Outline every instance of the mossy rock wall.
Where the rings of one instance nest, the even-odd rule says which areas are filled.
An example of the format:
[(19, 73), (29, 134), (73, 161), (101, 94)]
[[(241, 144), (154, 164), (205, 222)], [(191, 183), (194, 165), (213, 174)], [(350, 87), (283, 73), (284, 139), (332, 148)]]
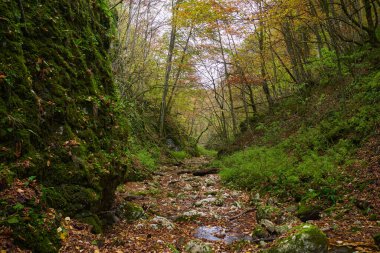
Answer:
[(109, 208), (112, 203), (112, 196), (116, 187), (123, 179), (127, 166), (126, 158), (122, 156), (126, 135), (123, 127), (118, 124), (118, 114), (115, 108), (116, 98), (110, 62), (107, 52), (110, 46), (113, 32), (113, 16), (110, 12), (107, 0), (26, 0), (14, 1), (6, 0), (0, 2), (0, 168), (0, 190), (6, 188), (12, 178), (22, 178), (35, 175), (44, 188), (44, 199), (50, 205), (74, 216), (83, 212), (98, 212)]

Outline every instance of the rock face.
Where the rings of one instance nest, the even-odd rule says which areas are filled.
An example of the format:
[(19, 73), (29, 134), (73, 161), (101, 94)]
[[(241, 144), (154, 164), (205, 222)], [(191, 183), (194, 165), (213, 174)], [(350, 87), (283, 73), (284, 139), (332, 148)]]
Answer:
[(112, 79), (111, 63), (107, 53), (111, 42), (113, 17), (106, 0), (46, 0), (32, 1), (0, 1), (0, 154), (0, 190), (6, 189), (16, 176), (22, 178), (35, 176), (38, 182), (44, 186), (42, 199), (47, 205), (63, 212), (67, 216), (100, 222), (96, 214), (111, 207), (115, 189), (124, 178), (127, 166), (127, 160), (124, 154), (126, 132), (116, 109), (116, 89)]
[[(112, 17), (106, 0), (45, 1), (22, 1), (22, 7), (15, 1), (1, 1), (0, 6), (2, 19), (0, 23), (0, 74), (5, 77), (0, 79), (0, 129), (1, 149), (0, 163), (9, 170), (9, 176), (16, 172), (19, 177), (36, 176), (38, 181), (49, 188), (44, 191), (48, 204), (73, 216), (81, 212), (103, 210), (110, 207), (114, 190), (125, 174), (126, 166), (123, 156), (118, 156), (124, 146), (122, 139), (117, 140), (123, 130), (116, 124), (118, 117), (115, 107), (115, 86), (112, 78), (111, 63), (107, 55), (111, 41)], [(23, 166), (16, 165), (23, 161)]]
[(292, 235), (280, 241), (273, 247), (266, 252), (270, 253), (328, 253), (328, 241), (326, 235), (322, 232), (315, 226), (307, 224), (298, 227), (296, 232)]

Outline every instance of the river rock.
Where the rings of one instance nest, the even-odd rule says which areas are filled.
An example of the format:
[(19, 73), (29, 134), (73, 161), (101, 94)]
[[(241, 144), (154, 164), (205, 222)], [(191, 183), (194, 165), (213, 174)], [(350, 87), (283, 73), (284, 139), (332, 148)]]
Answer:
[(274, 223), (267, 219), (264, 219), (260, 221), (260, 224), (264, 227), (270, 232), (272, 233), (275, 232), (276, 226)]
[(193, 188), (190, 184), (186, 184), (183, 188), (183, 190), (188, 191), (194, 190), (193, 189)]
[(195, 210), (192, 210), (185, 212), (182, 214), (174, 218), (176, 222), (187, 221), (191, 221), (195, 220), (200, 217), (206, 217), (207, 215), (206, 213)]
[(254, 228), (252, 232), (252, 237), (260, 239), (269, 237), (269, 233), (268, 232), (262, 225), (258, 224), (254, 227)]
[(185, 251), (188, 253), (212, 253), (213, 251), (211, 246), (209, 243), (205, 243), (199, 240), (191, 240), (185, 247)]
[(211, 178), (207, 178), (205, 181), (206, 186), (214, 186), (216, 184), (215, 179)]
[(292, 227), (286, 224), (284, 225), (280, 225), (275, 227), (275, 233), (281, 235), (287, 233), (291, 228)]
[(270, 249), (265, 252), (270, 253), (328, 253), (328, 240), (325, 234), (317, 227), (309, 224), (305, 224), (300, 226), (296, 230), (296, 232), (288, 237), (283, 239), (278, 242)]
[(175, 226), (171, 221), (164, 217), (158, 216), (157, 216), (152, 219), (152, 222), (156, 224), (160, 227), (166, 228), (166, 229), (170, 230), (174, 229)]
[(210, 197), (203, 199), (196, 202), (194, 205), (197, 207), (203, 206), (204, 204), (208, 204), (213, 203), (217, 201), (217, 198), (213, 197)]

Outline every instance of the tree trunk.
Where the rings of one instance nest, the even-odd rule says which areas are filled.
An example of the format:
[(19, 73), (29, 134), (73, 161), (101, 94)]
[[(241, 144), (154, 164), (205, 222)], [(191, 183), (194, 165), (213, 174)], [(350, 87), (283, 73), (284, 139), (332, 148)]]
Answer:
[[(162, 138), (164, 137), (164, 133), (165, 121), (167, 107), (166, 104), (167, 95), (168, 95), (170, 76), (172, 67), (172, 62), (175, 43), (176, 37), (176, 27), (173, 21), (172, 25), (170, 37), (169, 46), (166, 65), (166, 69), (164, 83), (162, 98), (161, 103), (160, 120), (159, 129), (160, 137)], [(173, 10), (174, 10), (174, 6), (173, 5)]]

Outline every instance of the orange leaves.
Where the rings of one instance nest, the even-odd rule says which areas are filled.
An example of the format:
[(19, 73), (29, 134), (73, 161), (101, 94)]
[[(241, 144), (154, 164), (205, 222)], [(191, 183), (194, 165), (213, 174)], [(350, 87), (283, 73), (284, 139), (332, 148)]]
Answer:
[(70, 140), (63, 143), (64, 147), (68, 147), (79, 146), (80, 144), (78, 141), (73, 139), (74, 140)]
[(244, 76), (236, 74), (232, 75), (230, 75), (227, 81), (228, 81), (229, 84), (237, 86), (240, 85), (262, 85), (264, 81), (264, 79), (256, 76)]

